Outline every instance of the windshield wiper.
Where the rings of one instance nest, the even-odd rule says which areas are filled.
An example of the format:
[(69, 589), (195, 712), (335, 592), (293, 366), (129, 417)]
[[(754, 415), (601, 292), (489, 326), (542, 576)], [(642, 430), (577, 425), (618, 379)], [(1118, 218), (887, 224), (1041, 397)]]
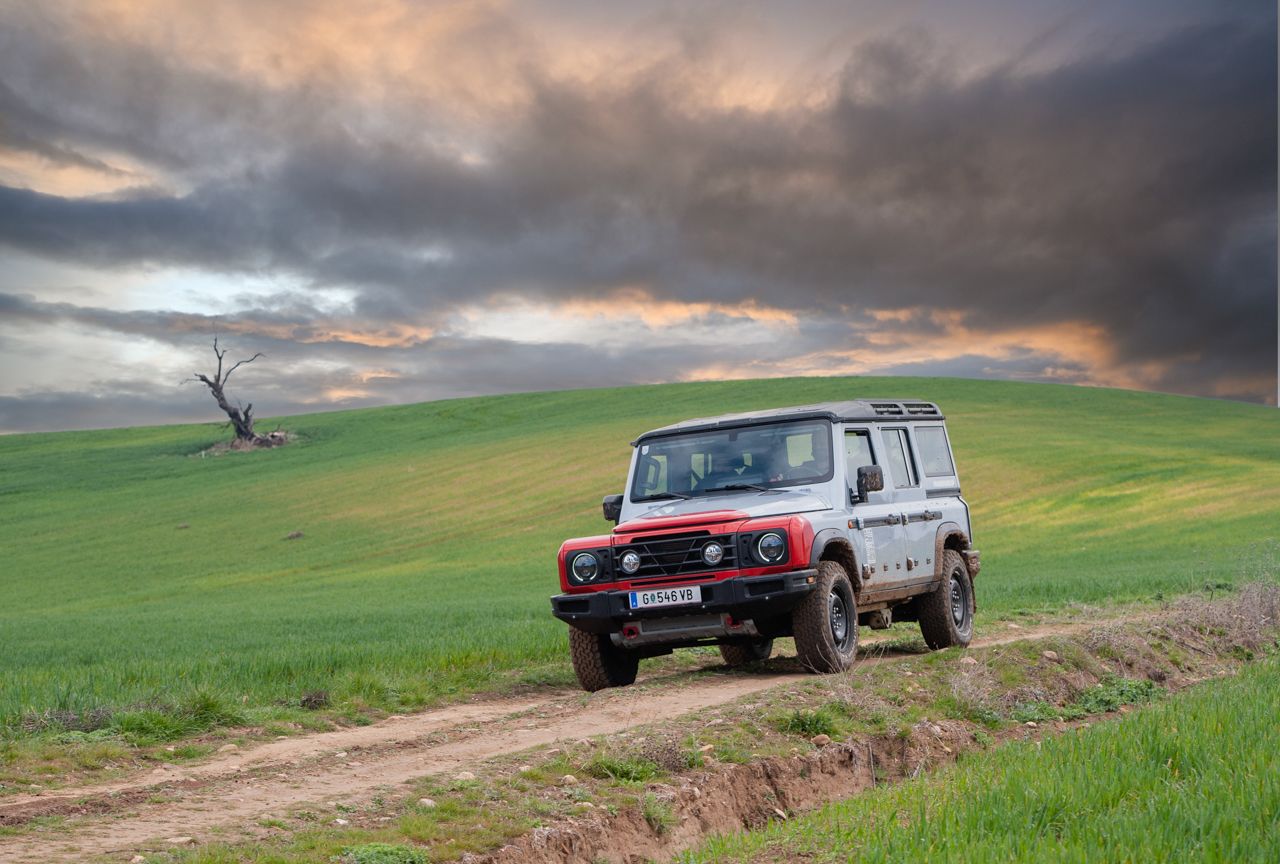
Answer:
[(707, 491), (736, 491), (741, 490), (758, 491), (763, 492), (769, 490), (765, 487), (748, 483), (733, 483), (714, 488)]
[(688, 494), (674, 491), (671, 491), (647, 496), (640, 500), (648, 501), (653, 500), (658, 500), (674, 498), (685, 500), (689, 500), (692, 496)]

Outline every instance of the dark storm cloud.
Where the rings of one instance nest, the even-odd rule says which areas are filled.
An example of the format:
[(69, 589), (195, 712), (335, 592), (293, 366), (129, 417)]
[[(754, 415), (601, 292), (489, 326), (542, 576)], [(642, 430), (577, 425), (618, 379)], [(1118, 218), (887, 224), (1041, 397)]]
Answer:
[[(0, 99), (10, 136), (73, 154), (104, 146), (175, 173), (188, 191), (74, 199), (0, 187), (0, 243), (49, 257), (104, 266), (180, 265), (231, 274), (284, 270), (318, 285), (355, 288), (354, 314), (370, 322), (435, 322), (460, 304), (511, 295), (561, 301), (638, 285), (660, 298), (731, 303), (743, 300), (846, 319), (868, 308), (918, 307), (959, 312), (970, 331), (1006, 331), (1070, 321), (1098, 325), (1108, 334), (1115, 364), (1149, 368), (1147, 385), (1186, 392), (1219, 393), (1224, 382), (1243, 381), (1231, 395), (1264, 396), (1275, 350), (1276, 21), (1271, 3), (1224, 6), (1203, 23), (1142, 44), (1121, 44), (1046, 70), (1027, 72), (1013, 63), (961, 75), (933, 39), (918, 31), (857, 46), (822, 100), (761, 110), (717, 107), (696, 97), (715, 65), (702, 38), (605, 82), (553, 77), (530, 48), (523, 83), (527, 96), (464, 157), (439, 129), (401, 109), (388, 130), (338, 93), (326, 107), (307, 83), (258, 89), (121, 44), (74, 44), (32, 13), (0, 40)], [(530, 366), (561, 387), (577, 381), (578, 355), (565, 349)], [(101, 323), (101, 327), (182, 333), (181, 316), (145, 314)], [(499, 375), (507, 369), (486, 361), (500, 346), (454, 358)], [(846, 335), (832, 332), (816, 349), (838, 349)], [(306, 311), (278, 324), (306, 328)], [(617, 382), (636, 377), (620, 365)]]
[(4, 26), (0, 28), (0, 114), (11, 145), (47, 156), (50, 147), (70, 153), (92, 147), (197, 177), (243, 164), (245, 159), (261, 158), (280, 145), (279, 135), (288, 135), (300, 117), (315, 116), (320, 93), (308, 99), (300, 91), (283, 98), (266, 88), (252, 88), (227, 77), (185, 67), (181, 57), (165, 56), (143, 50), (99, 28), (88, 38), (57, 13), (53, 4), (10, 4), (3, 10)]
[(128, 336), (142, 337), (178, 347), (189, 348), (201, 335), (241, 334), (256, 346), (268, 345), (274, 349), (288, 347), (303, 350), (307, 342), (350, 342), (355, 349), (372, 349), (376, 346), (359, 343), (359, 334), (351, 332), (351, 322), (332, 319), (314, 307), (290, 295), (279, 297), (273, 309), (260, 307), (226, 315), (209, 315), (169, 311), (123, 311), (66, 303), (45, 303), (30, 296), (0, 293), (0, 320), (27, 325), (44, 326), (68, 323)]

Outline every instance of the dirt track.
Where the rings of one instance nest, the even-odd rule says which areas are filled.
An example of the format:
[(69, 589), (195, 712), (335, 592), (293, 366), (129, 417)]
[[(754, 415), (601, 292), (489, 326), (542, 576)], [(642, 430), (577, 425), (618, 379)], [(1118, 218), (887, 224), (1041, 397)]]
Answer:
[[(0, 837), (0, 861), (15, 862), (79, 861), (103, 854), (127, 860), (134, 852), (164, 848), (172, 837), (232, 840), (261, 820), (309, 803), (332, 810), (332, 802), (355, 804), (387, 791), (394, 796), (404, 784), (427, 775), (461, 771), (492, 758), (563, 740), (578, 740), (587, 729), (593, 735), (608, 734), (697, 711), (809, 676), (797, 673), (743, 673), (688, 680), (686, 675), (660, 675), (643, 678), (633, 687), (586, 696), (578, 691), (554, 690), (535, 696), (469, 703), (387, 720), (373, 725), (276, 741), (216, 756), (199, 765), (159, 769), (112, 783), (0, 800), (0, 824), (18, 824), (34, 816), (104, 814), (80, 820), (69, 828)], [(1028, 628), (976, 640), (974, 645), (994, 645), (1064, 633), (1086, 626), (1082, 623)], [(878, 654), (871, 645), (859, 661), (859, 666), (899, 661), (904, 655)]]

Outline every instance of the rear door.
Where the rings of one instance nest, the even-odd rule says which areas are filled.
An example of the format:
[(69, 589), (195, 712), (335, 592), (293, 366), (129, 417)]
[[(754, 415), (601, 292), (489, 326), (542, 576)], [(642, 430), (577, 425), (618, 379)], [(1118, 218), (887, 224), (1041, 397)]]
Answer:
[(914, 442), (908, 426), (885, 427), (881, 430), (887, 461), (893, 479), (886, 479), (886, 486), (891, 482), (894, 487), (896, 509), (904, 531), (905, 548), (901, 569), (896, 572), (896, 582), (901, 585), (930, 580), (933, 570), (931, 563), (936, 525), (936, 514), (929, 509), (925, 491), (921, 482), (921, 473)]
[(942, 424), (918, 424), (912, 428), (921, 470), (926, 499), (929, 530), (927, 557), (934, 555), (937, 530), (943, 522), (955, 522), (969, 532), (968, 508), (960, 496), (960, 484), (946, 430)]
[[(885, 491), (868, 493), (869, 500), (854, 505), (848, 530), (855, 549), (865, 545), (864, 576), (864, 590), (874, 591), (891, 587), (899, 580), (906, 556), (905, 535), (900, 516), (894, 503), (894, 494), (888, 471), (885, 469)], [(880, 465), (884, 471), (883, 460), (876, 457), (883, 450), (873, 429), (852, 427), (845, 430), (844, 448), (848, 483), (856, 490), (857, 468), (866, 465)]]

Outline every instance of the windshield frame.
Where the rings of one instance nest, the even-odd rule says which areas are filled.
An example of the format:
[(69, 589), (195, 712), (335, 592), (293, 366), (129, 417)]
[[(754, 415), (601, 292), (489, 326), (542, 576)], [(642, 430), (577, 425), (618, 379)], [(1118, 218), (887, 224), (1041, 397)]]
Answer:
[(698, 499), (733, 492), (755, 492), (751, 489), (728, 489), (718, 486), (706, 490), (670, 491), (643, 494), (640, 488), (641, 467), (650, 446), (665, 445), (683, 440), (706, 438), (710, 436), (731, 435), (745, 431), (773, 427), (821, 427), (814, 439), (823, 441), (821, 453), (815, 449), (815, 459), (824, 455), (827, 461), (825, 473), (820, 476), (781, 479), (776, 481), (766, 481), (750, 484), (763, 487), (763, 492), (771, 492), (792, 487), (824, 484), (832, 480), (836, 471), (833, 437), (834, 424), (826, 417), (806, 417), (802, 418), (774, 419), (731, 426), (699, 429), (642, 439), (636, 442), (636, 453), (628, 490), (628, 500), (633, 503), (643, 503), (655, 501), (675, 501)]

